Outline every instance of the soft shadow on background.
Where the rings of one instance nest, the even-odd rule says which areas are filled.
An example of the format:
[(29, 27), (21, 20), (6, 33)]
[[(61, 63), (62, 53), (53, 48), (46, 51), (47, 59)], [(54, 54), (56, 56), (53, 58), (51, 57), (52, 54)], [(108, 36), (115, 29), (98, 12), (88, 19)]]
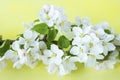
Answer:
[[(37, 19), (38, 15), (38, 13), (44, 4), (51, 4), (62, 7), (65, 11), (68, 16), (69, 21), (74, 21), (74, 18), (77, 16), (83, 17), (88, 16), (91, 18), (91, 22), (94, 24), (104, 22), (102, 21), (106, 21), (109, 22), (110, 26), (114, 29), (116, 33), (120, 33), (120, 0), (70, 0), (72, 1), (68, 0), (0, 0), (0, 35), (3, 35), (4, 40), (5, 39), (9, 38), (10, 39), (15, 39), (17, 34), (19, 34), (23, 32), (25, 30), (23, 26), (22, 25), (23, 22), (28, 23), (32, 22), (33, 20)], [(50, 75), (47, 71), (44, 65), (40, 62), (40, 63), (36, 68), (32, 69), (29, 68), (25, 66), (21, 70), (13, 69), (11, 63), (9, 63), (9, 66), (0, 72), (0, 80), (120, 80), (120, 64), (116, 64), (115, 68), (114, 70), (102, 71), (96, 71), (92, 69), (85, 68), (82, 64), (78, 64), (79, 68), (77, 71), (74, 71), (70, 74), (66, 76), (62, 77), (57, 77), (57, 75)]]

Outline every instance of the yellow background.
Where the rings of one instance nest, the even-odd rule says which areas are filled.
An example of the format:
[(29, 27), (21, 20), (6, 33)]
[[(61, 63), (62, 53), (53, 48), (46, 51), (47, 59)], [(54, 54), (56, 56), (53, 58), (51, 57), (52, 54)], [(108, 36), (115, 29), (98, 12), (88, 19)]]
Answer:
[[(116, 33), (120, 33), (120, 0), (0, 0), (0, 35), (4, 35), (3, 36), (4, 39), (8, 38), (11, 39), (15, 39), (17, 34), (21, 33), (24, 31), (24, 27), (22, 25), (23, 21), (24, 22), (28, 23), (31, 22), (38, 17), (38, 13), (43, 5), (46, 4), (51, 4), (59, 6), (63, 8), (68, 16), (69, 20), (74, 21), (75, 16), (79, 16), (83, 17), (88, 16), (90, 17), (93, 24), (95, 24), (103, 21), (107, 21), (109, 22), (111, 27), (114, 28), (114, 29)], [(120, 80), (120, 64), (118, 64), (116, 65), (114, 70), (102, 71), (95, 71), (92, 69), (86, 68), (81, 64), (77, 65), (79, 66), (79, 69), (76, 71), (74, 71), (70, 74), (66, 76), (62, 77), (57, 77), (57, 75), (50, 75), (47, 71), (44, 65), (40, 62), (40, 63), (36, 68), (32, 69), (29, 68), (25, 66), (22, 69), (18, 70), (12, 68), (12, 64), (10, 63), (8, 64), (9, 66), (0, 72), (0, 80)]]

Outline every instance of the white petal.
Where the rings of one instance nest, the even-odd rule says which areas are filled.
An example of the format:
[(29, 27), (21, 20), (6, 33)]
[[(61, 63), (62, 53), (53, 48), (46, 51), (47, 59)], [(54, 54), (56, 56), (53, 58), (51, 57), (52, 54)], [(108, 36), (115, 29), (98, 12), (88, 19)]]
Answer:
[(32, 32), (32, 36), (31, 40), (33, 40), (33, 41), (38, 37), (39, 33), (35, 32)]
[(8, 50), (5, 54), (5, 59), (9, 59), (13, 61), (13, 62), (17, 61), (18, 57), (15, 53), (14, 55), (14, 51), (10, 50)]
[(91, 67), (95, 66), (96, 61), (95, 57), (91, 56), (89, 56), (87, 62), (85, 64), (86, 67)]
[(73, 32), (75, 36), (78, 36), (83, 32), (81, 28), (79, 27), (73, 27)]
[(58, 46), (54, 44), (52, 44), (51, 47), (51, 51), (53, 52), (58, 50)]
[(45, 50), (43, 49), (47, 49), (47, 47), (44, 41), (40, 41), (39, 44), (40, 49)]
[(25, 43), (25, 39), (21, 37), (20, 36), (18, 43), (23, 44)]
[(26, 30), (23, 35), (25, 39), (32, 39), (32, 31), (28, 30)]
[(112, 33), (111, 35), (107, 35), (105, 39), (103, 40), (106, 42), (108, 42), (114, 39), (114, 35)]
[(62, 57), (64, 54), (65, 53), (61, 50), (57, 50), (59, 51), (56, 51), (56, 53), (58, 57)]
[(99, 44), (95, 45), (92, 49), (91, 47), (91, 50), (90, 50), (92, 54), (98, 54), (103, 53), (103, 47), (100, 45)]
[(49, 64), (47, 68), (49, 73), (52, 74), (56, 72), (58, 68), (54, 63), (52, 64), (53, 63)]
[(85, 44), (90, 43), (91, 39), (92, 38), (88, 35), (87, 35), (83, 37), (81, 42)]
[(120, 53), (116, 50), (114, 51), (113, 51), (109, 57), (111, 60), (115, 60), (119, 54)]
[(71, 48), (70, 53), (74, 55), (78, 55), (79, 53), (79, 47), (75, 46)]
[(53, 61), (56, 65), (60, 65), (62, 61), (62, 59), (58, 57), (57, 59), (56, 57), (54, 61)]
[(0, 70), (1, 70), (6, 67), (6, 63), (3, 61), (1, 62), (0, 63)]
[(96, 59), (103, 59), (105, 57), (102, 55), (95, 55), (96, 57)]
[(78, 55), (80, 63), (81, 62), (86, 62), (88, 58), (87, 54), (85, 53), (80, 53), (82, 54)]
[(79, 61), (79, 57), (70, 57), (70, 62), (78, 62)]
[(20, 49), (20, 43), (19, 45), (18, 41), (14, 41), (16, 42), (13, 42), (12, 47), (13, 50), (18, 51), (16, 50)]
[(45, 65), (49, 64), (49, 62), (48, 57), (44, 56), (40, 56), (40, 58), (44, 64), (47, 64)]
[(15, 68), (20, 69), (23, 65), (22, 63), (21, 65), (19, 61), (17, 61), (13, 64), (13, 68)]
[(104, 51), (103, 52), (105, 56), (109, 53), (107, 52), (109, 51), (107, 46), (104, 46)]
[(63, 65), (60, 65), (59, 68), (59, 76), (64, 76), (66, 73), (66, 71)]
[(52, 53), (53, 54), (50, 50), (44, 50), (43, 52), (46, 57), (52, 57)]
[(50, 27), (52, 27), (54, 24), (55, 23), (51, 20), (47, 22), (47, 25)]
[(83, 40), (79, 37), (75, 37), (72, 42), (72, 45), (80, 45), (82, 41)]
[(107, 45), (108, 51), (112, 51), (115, 50), (115, 46), (111, 43), (107, 43)]

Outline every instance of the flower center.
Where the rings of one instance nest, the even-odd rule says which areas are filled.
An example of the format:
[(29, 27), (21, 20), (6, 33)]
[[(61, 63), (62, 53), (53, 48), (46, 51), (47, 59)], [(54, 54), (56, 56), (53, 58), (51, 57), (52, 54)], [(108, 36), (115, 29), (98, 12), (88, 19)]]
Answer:
[(69, 64), (70, 63), (69, 59), (66, 59), (66, 63)]
[(108, 44), (105, 42), (103, 42), (102, 45), (105, 46)]
[(30, 39), (26, 39), (26, 42), (29, 43), (30, 43)]
[(78, 36), (83, 37), (84, 37), (84, 34), (82, 33)]
[(90, 48), (94, 47), (93, 46), (93, 43), (91, 41), (89, 44)]
[(52, 57), (56, 57), (58, 55), (54, 53), (53, 52)]
[(16, 51), (13, 52), (15, 53), (13, 54), (18, 55), (18, 52)]
[(64, 23), (63, 20), (60, 24), (60, 26), (64, 26)]
[(79, 51), (81, 53), (83, 53), (83, 49), (80, 48)]
[(50, 20), (50, 16), (48, 14), (46, 17), (47, 20)]

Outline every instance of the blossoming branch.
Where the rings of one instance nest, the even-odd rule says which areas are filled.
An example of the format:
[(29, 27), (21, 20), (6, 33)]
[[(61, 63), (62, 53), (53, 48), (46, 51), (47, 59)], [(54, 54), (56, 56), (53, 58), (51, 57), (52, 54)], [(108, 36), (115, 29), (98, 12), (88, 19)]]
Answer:
[(85, 67), (91, 67), (95, 69), (96, 70), (102, 70), (113, 69), (115, 64), (120, 61), (120, 52), (119, 54), (120, 48), (119, 49), (120, 43), (120, 34), (115, 34), (113, 30), (110, 28), (108, 23), (106, 22), (101, 23), (96, 25), (92, 25), (88, 17), (83, 18), (77, 17), (76, 16), (75, 23), (67, 21), (67, 16), (61, 8), (51, 5), (45, 5), (39, 13), (38, 15), (38, 19), (29, 24), (25, 24), (23, 25), (27, 28), (26, 29), (22, 35), (21, 33), (17, 39), (13, 41), (7, 40), (3, 41), (1, 38), (0, 44), (1, 42), (0, 51), (0, 69), (2, 69), (6, 66), (7, 62), (5, 61), (9, 60), (13, 63), (13, 67), (18, 69), (22, 68), (23, 65), (29, 66), (29, 67), (33, 68), (37, 65), (39, 61), (41, 61), (46, 65), (48, 72), (52, 74), (58, 72), (58, 76), (63, 76), (70, 73), (74, 70), (78, 70), (77, 69), (76, 63), (81, 63), (85, 65)]

